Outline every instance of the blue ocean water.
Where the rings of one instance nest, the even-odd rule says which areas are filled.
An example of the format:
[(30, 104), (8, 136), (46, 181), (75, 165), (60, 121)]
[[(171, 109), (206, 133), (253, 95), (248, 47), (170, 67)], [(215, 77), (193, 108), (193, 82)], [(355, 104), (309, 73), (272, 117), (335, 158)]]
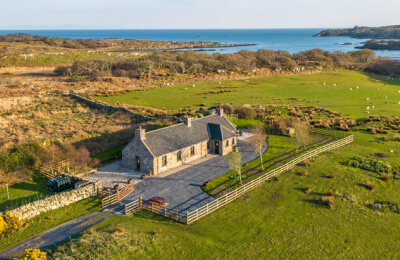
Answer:
[[(174, 41), (209, 41), (223, 43), (252, 43), (257, 44), (254, 46), (247, 46), (224, 48), (218, 48), (208, 52), (233, 53), (245, 49), (255, 51), (259, 49), (285, 50), (291, 53), (317, 48), (329, 51), (354, 51), (356, 46), (359, 46), (368, 39), (357, 39), (346, 37), (311, 37), (325, 28), (316, 28), (314, 29), (204, 29), (182, 30), (0, 30), (0, 35), (4, 35), (14, 33), (26, 33), (26, 34), (77, 39), (104, 39), (108, 38), (125, 39), (138, 39), (151, 40)], [(377, 55), (400, 58), (400, 51), (376, 51)], [(351, 45), (340, 45), (345, 43), (351, 43)]]

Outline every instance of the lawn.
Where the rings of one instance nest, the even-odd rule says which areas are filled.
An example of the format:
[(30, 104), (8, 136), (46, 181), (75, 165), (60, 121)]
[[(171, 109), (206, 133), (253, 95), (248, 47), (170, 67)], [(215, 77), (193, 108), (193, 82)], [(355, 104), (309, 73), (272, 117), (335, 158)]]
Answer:
[(366, 112), (368, 106), (371, 115), (375, 114), (396, 115), (400, 109), (400, 81), (374, 77), (356, 72), (340, 71), (338, 72), (325, 72), (318, 74), (290, 76), (280, 76), (253, 78), (248, 80), (236, 80), (224, 81), (202, 82), (190, 83), (127, 93), (115, 96), (105, 97), (97, 97), (98, 99), (112, 103), (129, 104), (164, 109), (175, 109), (191, 107), (198, 107), (202, 104), (208, 107), (221, 103), (250, 104), (299, 104), (325, 107), (342, 112), (342, 116), (349, 114), (354, 118), (360, 118), (368, 116)]
[(49, 230), (61, 224), (99, 210), (100, 210), (101, 206), (101, 200), (96, 197), (92, 197), (55, 210), (52, 210), (44, 213), (27, 221), (21, 229), (5, 238), (1, 240), (0, 247), (0, 253), (7, 248), (22, 242), (27, 239), (31, 237), (39, 234), (47, 230)]
[(50, 195), (52, 194), (46, 191), (46, 186), (48, 179), (37, 175), (33, 175), (31, 181), (14, 185), (9, 187), (9, 194), (10, 198), (8, 200), (7, 193), (7, 187), (0, 187), (0, 212), (4, 211), (11, 208), (15, 208), (21, 205), (37, 199), (41, 197)]
[(122, 152), (123, 148), (127, 145), (120, 145), (122, 146), (115, 147), (115, 148), (104, 151), (93, 156), (93, 158), (95, 158), (99, 160), (101, 164), (108, 163), (112, 162), (113, 161), (121, 159), (122, 155)]
[[(85, 258), (90, 256), (99, 259), (264, 259), (294, 259), (371, 258), (392, 259), (400, 257), (400, 250), (398, 246), (400, 222), (400, 210), (396, 207), (381, 213), (371, 205), (379, 201), (387, 201), (394, 205), (400, 205), (400, 180), (391, 178), (388, 182), (381, 181), (379, 174), (347, 166), (347, 161), (354, 156), (373, 158), (373, 154), (377, 152), (388, 154), (388, 158), (380, 159), (391, 163), (393, 167), (400, 167), (400, 143), (393, 141), (394, 131), (388, 134), (390, 142), (382, 142), (382, 135), (372, 135), (361, 130), (354, 132), (355, 142), (345, 147), (324, 153), (314, 159), (310, 167), (297, 167), (251, 191), (241, 198), (223, 208), (191, 225), (185, 225), (145, 212), (140, 212), (128, 217), (119, 216), (106, 220), (73, 242), (72, 251), (70, 244), (55, 248), (61, 256), (64, 249), (70, 257)], [(320, 199), (331, 189), (334, 194), (334, 205), (332, 209), (320, 203)], [(364, 186), (368, 182), (375, 182), (375, 188), (372, 192)], [(220, 179), (211, 180), (211, 185), (218, 185), (224, 181)], [(308, 177), (300, 174), (306, 169), (311, 173)], [(312, 189), (309, 193), (304, 192), (305, 187)], [(291, 145), (281, 140), (282, 146)], [(335, 178), (326, 178), (331, 174)]]

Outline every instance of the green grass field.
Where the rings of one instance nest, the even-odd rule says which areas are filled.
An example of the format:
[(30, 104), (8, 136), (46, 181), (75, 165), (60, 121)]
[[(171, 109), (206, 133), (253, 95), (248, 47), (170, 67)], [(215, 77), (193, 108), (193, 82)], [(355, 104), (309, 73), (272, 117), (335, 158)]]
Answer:
[(93, 212), (100, 210), (101, 206), (101, 200), (96, 197), (92, 197), (64, 207), (54, 210), (49, 211), (42, 214), (27, 221), (24, 226), (14, 233), (11, 234), (1, 240), (0, 247), (0, 253), (7, 248), (22, 242), (27, 239), (31, 237), (39, 234), (45, 231), (53, 228), (59, 225), (69, 221), (80, 217)]
[[(384, 78), (376, 78), (356, 72), (342, 71), (340, 72), (326, 72), (318, 74), (291, 76), (278, 76), (258, 78), (253, 78), (248, 81), (240, 80), (223, 81), (219, 85), (219, 81), (209, 82), (197, 82), (193, 88), (193, 83), (184, 84), (128, 93), (109, 97), (98, 97), (98, 99), (116, 104), (116, 102), (162, 109), (175, 109), (191, 107), (199, 107), (202, 103), (209, 107), (219, 103), (252, 104), (297, 104), (321, 106), (340, 111), (343, 115), (350, 114), (355, 118), (367, 117), (366, 108), (370, 107), (370, 115), (377, 114), (394, 115), (400, 111), (400, 80), (388, 80)], [(232, 91), (221, 93), (212, 93), (223, 89)], [(291, 100), (295, 97), (299, 100)]]
[(17, 207), (21, 205), (37, 199), (37, 198), (50, 195), (52, 194), (46, 191), (46, 186), (48, 179), (40, 176), (32, 175), (32, 181), (14, 185), (9, 188), (9, 194), (10, 198), (8, 200), (7, 192), (7, 188), (5, 187), (0, 188), (0, 212), (4, 211), (8, 209)]
[[(94, 257), (100, 259), (184, 259), (301, 259), (305, 258), (322, 259), (335, 259), (371, 258), (392, 259), (400, 257), (400, 251), (398, 247), (400, 220), (400, 211), (394, 207), (393, 211), (381, 212), (373, 208), (373, 204), (380, 201), (387, 201), (394, 205), (400, 205), (400, 180), (391, 178), (388, 182), (381, 181), (379, 174), (347, 166), (347, 161), (354, 156), (372, 158), (375, 152), (386, 153), (391, 157), (380, 159), (391, 163), (393, 167), (400, 167), (400, 143), (393, 141), (394, 131), (387, 135), (390, 141), (384, 143), (381, 139), (382, 135), (372, 135), (361, 130), (354, 132), (355, 142), (343, 148), (324, 153), (314, 159), (309, 167), (297, 167), (251, 191), (244, 196), (225, 207), (191, 225), (183, 225), (156, 215), (140, 212), (129, 217), (118, 216), (105, 221), (73, 242), (72, 253), (70, 244), (59, 246), (56, 250), (60, 255), (64, 249), (67, 255), (81, 258)], [(334, 193), (334, 209), (324, 205), (318, 201), (331, 189)], [(210, 186), (217, 186), (224, 182), (224, 178), (218, 178), (210, 182)], [(372, 192), (364, 186), (368, 182), (375, 182), (375, 188)], [(276, 139), (273, 143), (278, 146), (275, 141), (290, 149), (290, 143)], [(311, 174), (305, 177), (300, 174), (307, 169)], [(311, 193), (304, 192), (305, 187), (311, 187)], [(336, 178), (326, 178), (332, 174)], [(115, 243), (108, 243), (112, 238)], [(270, 160), (266, 155), (265, 160)]]

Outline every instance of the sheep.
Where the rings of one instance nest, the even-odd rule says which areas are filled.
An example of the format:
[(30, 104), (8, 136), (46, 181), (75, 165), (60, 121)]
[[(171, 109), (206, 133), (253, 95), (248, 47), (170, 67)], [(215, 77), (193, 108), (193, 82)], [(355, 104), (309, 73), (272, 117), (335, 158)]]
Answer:
[(369, 107), (365, 108), (368, 110), (371, 108)]
[[(323, 85), (326, 85), (326, 82), (324, 82)], [(399, 90), (399, 92), (400, 92), (400, 91)]]
[(366, 113), (371, 113), (368, 111), (366, 111)]
[(371, 107), (374, 108), (374, 106)]
[(358, 85), (356, 88), (359, 89)]
[(332, 85), (335, 86), (336, 86), (336, 82), (335, 84)]
[(193, 89), (195, 87), (194, 83), (193, 85)]
[(350, 88), (350, 91), (352, 91), (352, 88)]
[(367, 101), (369, 101), (369, 98), (367, 98)]

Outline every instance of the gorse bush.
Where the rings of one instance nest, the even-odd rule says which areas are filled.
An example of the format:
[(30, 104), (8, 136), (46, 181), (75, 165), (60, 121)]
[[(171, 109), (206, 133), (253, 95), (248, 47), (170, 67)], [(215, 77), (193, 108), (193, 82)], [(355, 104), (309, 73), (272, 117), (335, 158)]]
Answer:
[(38, 249), (25, 249), (25, 253), (24, 253), (19, 257), (18, 258), (14, 258), (14, 260), (46, 260), (47, 258), (47, 253), (45, 252), (43, 252)]
[(1, 216), (0, 217), (0, 238), (4, 238), (7, 235), (19, 229), (24, 223), (18, 216), (15, 216), (10, 213), (11, 212), (7, 212), (7, 213)]
[(348, 166), (350, 166), (363, 169), (369, 171), (374, 172), (379, 174), (382, 173), (392, 173), (392, 168), (390, 164), (389, 163), (374, 159), (368, 159), (356, 157), (354, 157), (354, 158), (348, 161)]

